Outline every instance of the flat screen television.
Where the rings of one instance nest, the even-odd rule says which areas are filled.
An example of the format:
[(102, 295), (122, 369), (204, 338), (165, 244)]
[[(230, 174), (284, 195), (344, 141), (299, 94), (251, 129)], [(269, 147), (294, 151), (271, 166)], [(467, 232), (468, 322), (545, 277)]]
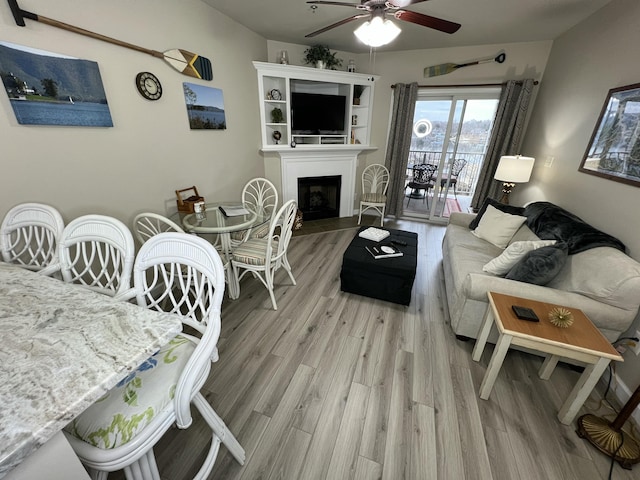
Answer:
[(346, 96), (308, 93), (292, 92), (291, 97), (291, 119), (292, 133), (300, 135), (319, 135), (344, 134), (345, 128), (346, 100)]

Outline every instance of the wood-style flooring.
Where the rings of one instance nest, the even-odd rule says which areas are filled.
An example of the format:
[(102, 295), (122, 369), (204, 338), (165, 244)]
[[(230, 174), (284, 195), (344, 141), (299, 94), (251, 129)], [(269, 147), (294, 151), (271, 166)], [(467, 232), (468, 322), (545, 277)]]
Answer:
[[(222, 445), (212, 480), (367, 480), (371, 479), (398, 480), (607, 479), (611, 461), (575, 433), (574, 427), (560, 424), (555, 415), (580, 374), (560, 364), (548, 382), (537, 378), (541, 358), (511, 350), (488, 401), (479, 399), (478, 390), (493, 348), (488, 346), (480, 363), (471, 361), (473, 341), (459, 342), (451, 332), (444, 303), (441, 258), (442, 226), (403, 221), (385, 222), (385, 226), (419, 233), (419, 261), (411, 306), (406, 307), (341, 292), (339, 275), (343, 253), (356, 231), (351, 229), (296, 236), (291, 241), (289, 257), (298, 286), (292, 286), (283, 270), (276, 275), (278, 311), (272, 310), (267, 290), (253, 278), (243, 280), (238, 301), (224, 300), (219, 362), (215, 364), (203, 392), (246, 450), (246, 464), (240, 467)], [(163, 480), (191, 480), (208, 441), (202, 420), (198, 416), (187, 431), (170, 430), (154, 449)], [(632, 472), (615, 465), (612, 479), (640, 478), (640, 465)], [(589, 398), (585, 411), (597, 411), (599, 399)], [(604, 408), (604, 412), (612, 418), (616, 414)]]

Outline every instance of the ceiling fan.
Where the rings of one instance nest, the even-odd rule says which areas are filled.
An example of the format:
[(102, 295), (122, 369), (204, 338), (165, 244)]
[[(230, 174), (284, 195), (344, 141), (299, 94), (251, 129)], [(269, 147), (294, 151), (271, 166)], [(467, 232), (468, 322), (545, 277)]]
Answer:
[(409, 22), (437, 30), (446, 33), (453, 34), (462, 26), (457, 23), (411, 11), (403, 10), (403, 8), (413, 4), (420, 3), (427, 0), (363, 0), (359, 3), (338, 2), (319, 0), (307, 1), (308, 4), (317, 5), (327, 5), (344, 6), (354, 8), (362, 12), (318, 30), (304, 36), (307, 37), (313, 37), (334, 28), (358, 19), (368, 18), (372, 20), (376, 18), (383, 20), (388, 16), (391, 16), (398, 20)]

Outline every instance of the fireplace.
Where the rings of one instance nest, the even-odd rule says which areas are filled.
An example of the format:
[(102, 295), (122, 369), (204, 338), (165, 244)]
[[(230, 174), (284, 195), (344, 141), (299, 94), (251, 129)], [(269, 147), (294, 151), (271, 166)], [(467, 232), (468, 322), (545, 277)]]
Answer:
[(358, 154), (365, 150), (371, 150), (360, 145), (315, 145), (306, 147), (302, 146), (294, 148), (284, 148), (277, 151), (281, 160), (282, 202), (293, 200), (299, 203), (298, 190), (298, 179), (308, 177), (341, 176), (338, 218), (351, 217), (358, 212), (354, 209), (356, 180), (356, 168), (358, 160)]
[(298, 207), (303, 213), (304, 220), (313, 220), (340, 217), (340, 205), (341, 175), (326, 176), (298, 178)]

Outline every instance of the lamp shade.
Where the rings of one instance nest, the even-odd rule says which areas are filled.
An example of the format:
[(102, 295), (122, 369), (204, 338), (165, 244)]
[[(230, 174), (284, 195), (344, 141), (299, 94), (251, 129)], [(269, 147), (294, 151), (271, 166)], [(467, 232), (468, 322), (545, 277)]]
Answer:
[(392, 22), (383, 18), (380, 16), (374, 16), (371, 20), (366, 22), (356, 29), (354, 32), (357, 38), (365, 44), (372, 47), (377, 47), (388, 44), (398, 36), (401, 31), (399, 27)]
[(517, 155), (518, 156), (501, 156), (498, 166), (494, 175), (494, 179), (504, 182), (515, 183), (525, 183), (529, 181), (536, 158)]

